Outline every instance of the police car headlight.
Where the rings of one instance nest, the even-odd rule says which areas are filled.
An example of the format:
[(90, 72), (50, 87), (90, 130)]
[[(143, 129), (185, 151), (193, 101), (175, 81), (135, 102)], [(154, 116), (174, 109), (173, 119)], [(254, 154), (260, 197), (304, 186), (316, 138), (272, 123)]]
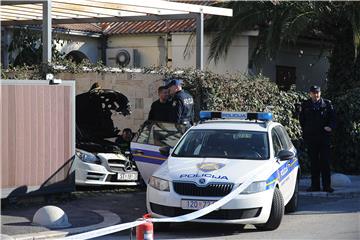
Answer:
[(169, 185), (169, 181), (159, 178), (152, 176), (149, 181), (150, 186), (151, 186), (156, 189), (162, 191), (170, 191)]
[(249, 194), (265, 191), (266, 189), (266, 181), (261, 181), (257, 182), (254, 182), (247, 187), (243, 192), (240, 193), (242, 194)]
[(100, 164), (101, 162), (99, 158), (95, 155), (89, 152), (77, 149), (76, 151), (76, 155), (80, 160), (84, 162), (96, 164)]

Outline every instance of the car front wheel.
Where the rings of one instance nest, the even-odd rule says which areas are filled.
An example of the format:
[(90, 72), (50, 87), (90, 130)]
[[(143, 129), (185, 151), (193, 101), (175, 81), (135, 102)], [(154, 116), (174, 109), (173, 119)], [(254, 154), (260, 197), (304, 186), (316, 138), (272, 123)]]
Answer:
[(274, 230), (278, 228), (281, 222), (282, 218), (284, 214), (284, 201), (281, 193), (279, 189), (275, 187), (273, 198), (270, 215), (268, 221), (264, 224), (262, 224), (256, 225), (257, 229), (264, 230)]

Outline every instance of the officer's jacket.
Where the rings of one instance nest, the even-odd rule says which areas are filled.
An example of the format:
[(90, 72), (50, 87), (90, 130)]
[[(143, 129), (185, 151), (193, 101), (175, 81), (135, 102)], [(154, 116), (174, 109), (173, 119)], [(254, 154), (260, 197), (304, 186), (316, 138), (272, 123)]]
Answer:
[(182, 91), (177, 92), (173, 98), (172, 101), (172, 113), (171, 122), (181, 123), (188, 122), (192, 122), (193, 120), (193, 106), (194, 102), (192, 96), (184, 90), (180, 90)]
[(330, 100), (328, 100), (321, 98), (318, 103), (313, 103), (311, 99), (304, 101), (301, 105), (301, 109), (299, 119), (303, 132), (303, 136), (305, 139), (308, 138), (320, 137), (329, 135), (324, 129), (325, 126), (330, 126), (333, 130), (336, 126), (335, 112)]

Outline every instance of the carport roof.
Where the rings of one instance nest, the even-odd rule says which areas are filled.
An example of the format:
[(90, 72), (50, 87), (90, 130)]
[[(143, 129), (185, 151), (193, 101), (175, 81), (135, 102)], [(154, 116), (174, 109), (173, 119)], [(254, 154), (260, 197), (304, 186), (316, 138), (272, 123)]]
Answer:
[(51, 4), (51, 15), (53, 24), (103, 22), (113, 22), (135, 20), (133, 21), (145, 20), (149, 20), (149, 16), (159, 16), (153, 20), (166, 19), (170, 15), (174, 16), (186, 14), (197, 13), (226, 16), (232, 16), (232, 9), (222, 8), (196, 4), (192, 4), (181, 2), (175, 2), (160, 0), (153, 0), (149, 1), (143, 0), (50, 0), (34, 0), (22, 1), (2, 0), (0, 8), (1, 16), (0, 14), (1, 25), (41, 24), (43, 16), (43, 3), (47, 2)]
[(32, 25), (42, 24), (43, 34), (42, 38), (43, 44), (43, 63), (47, 64), (51, 62), (51, 41), (52, 37), (51, 32), (51, 28), (56, 24), (100, 23), (113, 22), (136, 21), (176, 20), (191, 19), (196, 19), (196, 37), (196, 65), (198, 69), (203, 69), (203, 52), (204, 38), (203, 34), (204, 24), (204, 15), (232, 16), (233, 12), (232, 9), (170, 1), (160, 0), (26, 0), (1, 0), (0, 13), (0, 20), (1, 26)]

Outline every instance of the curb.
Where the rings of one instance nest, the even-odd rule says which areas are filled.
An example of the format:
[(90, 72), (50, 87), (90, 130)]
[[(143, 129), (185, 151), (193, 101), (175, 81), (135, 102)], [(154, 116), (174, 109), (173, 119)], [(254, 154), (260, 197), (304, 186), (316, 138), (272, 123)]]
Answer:
[(11, 238), (9, 239), (20, 240), (28, 240), (43, 239), (56, 238), (60, 238), (64, 237), (68, 235), (80, 233), (94, 230), (110, 226), (117, 224), (121, 222), (121, 218), (116, 214), (112, 212), (104, 210), (94, 210), (92, 211), (96, 213), (103, 217), (105, 219), (100, 223), (96, 224), (82, 227), (64, 229), (60, 231), (59, 230), (55, 231), (47, 231), (29, 234), (21, 234), (9, 236)]
[(356, 191), (342, 192), (337, 192), (336, 188), (335, 191), (333, 193), (321, 192), (313, 192), (299, 191), (299, 195), (302, 196), (316, 197), (327, 198), (351, 198), (360, 197), (360, 192)]

